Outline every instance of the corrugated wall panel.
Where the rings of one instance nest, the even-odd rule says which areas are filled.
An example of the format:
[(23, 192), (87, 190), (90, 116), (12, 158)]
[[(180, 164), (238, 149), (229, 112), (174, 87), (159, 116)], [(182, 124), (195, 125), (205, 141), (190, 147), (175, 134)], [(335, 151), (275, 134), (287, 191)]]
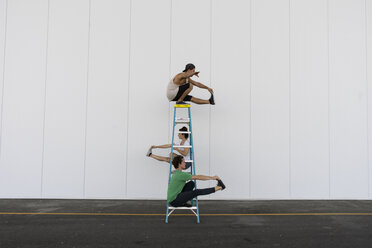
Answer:
[(212, 2), (212, 33), (211, 86), (215, 90), (218, 101), (216, 105), (211, 108), (211, 130), (210, 145), (211, 175), (217, 175), (221, 177), (228, 188), (223, 192), (213, 195), (213, 198), (223, 199), (224, 198), (244, 199), (249, 198), (250, 136), (250, 83), (251, 78), (250, 67), (250, 1), (240, 0), (226, 1), (218, 0)]
[(62, 1), (50, 0), (47, 70), (46, 97), (44, 153), (43, 178), (43, 197), (72, 198), (84, 198), (84, 174), (85, 140), (86, 101), (87, 89), (88, 49), (89, 15), (89, 1), (76, 1), (70, 0)]
[(252, 55), (251, 118), (251, 194), (252, 198), (290, 198), (289, 180), (290, 176), (289, 155), (289, 132), (290, 128), (289, 124), (289, 111), (290, 107), (289, 102), (289, 16), (289, 0), (266, 0), (262, 1), (252, 1)]
[(328, 107), (328, 20), (328, 10), (327, 1), (319, 0), (313, 1), (299, 0), (290, 2), (290, 25), (291, 37), (290, 44), (291, 48), (290, 52), (291, 90), (290, 94), (291, 108), (290, 136), (291, 140), (291, 197), (296, 199), (317, 198), (322, 198), (324, 199), (329, 197), (329, 129), (328, 120), (329, 116)]
[(127, 145), (127, 128), (129, 64), (130, 12), (130, 1), (112, 0), (108, 1), (92, 0), (91, 5), (91, 19), (89, 63), (87, 114), (87, 134), (85, 176), (85, 198), (125, 198), (125, 189)]
[(365, 0), (346, 0), (338, 1), (330, 0), (329, 5), (329, 44), (330, 66), (329, 70), (330, 76), (330, 108), (331, 162), (330, 178), (331, 180), (331, 198), (364, 198), (368, 197), (368, 181), (367, 130), (366, 125), (367, 119), (366, 102), (367, 98), (366, 85), (366, 67), (365, 20)]
[(34, 1), (20, 0), (8, 1), (8, 10), (6, 45), (6, 64), (4, 74), (4, 93), (2, 117), (0, 173), (0, 197), (41, 197), (42, 158), (43, 144), (43, 134), (46, 58), (47, 29), (48, 13), (48, 0), (42, 0)]

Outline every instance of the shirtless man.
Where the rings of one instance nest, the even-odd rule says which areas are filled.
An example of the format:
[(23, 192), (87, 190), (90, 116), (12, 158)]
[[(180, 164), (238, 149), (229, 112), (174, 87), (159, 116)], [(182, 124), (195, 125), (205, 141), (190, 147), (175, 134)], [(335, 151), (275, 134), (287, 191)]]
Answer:
[[(190, 101), (197, 104), (208, 104), (215, 105), (213, 93), (213, 89), (208, 87), (201, 83), (195, 81), (190, 78), (194, 75), (198, 77), (199, 71), (195, 72), (195, 66), (192, 64), (187, 64), (182, 72), (176, 75), (169, 83), (167, 89), (167, 97), (169, 101), (175, 101), (179, 104), (181, 104), (185, 101)], [(207, 89), (211, 93), (211, 97), (207, 100), (200, 99), (189, 95), (194, 85), (200, 88)]]

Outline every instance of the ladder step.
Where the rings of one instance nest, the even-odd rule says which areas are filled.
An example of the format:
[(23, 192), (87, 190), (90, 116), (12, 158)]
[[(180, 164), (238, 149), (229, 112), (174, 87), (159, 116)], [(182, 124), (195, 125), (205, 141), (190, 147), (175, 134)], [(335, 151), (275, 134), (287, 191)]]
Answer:
[(193, 160), (185, 160), (186, 164), (188, 162), (193, 163)]
[(170, 206), (167, 208), (172, 209), (185, 209), (189, 210), (192, 209), (196, 210), (198, 208), (196, 206), (190, 207), (174, 207)]
[(174, 133), (187, 134), (191, 134), (191, 132), (189, 131), (177, 131)]
[(174, 107), (177, 108), (190, 108), (190, 104), (186, 103), (181, 103), (179, 104), (175, 104)]
[(177, 123), (189, 123), (190, 122), (190, 118), (176, 118), (175, 121)]
[(173, 146), (173, 148), (192, 148), (192, 146), (186, 146), (177, 145)]

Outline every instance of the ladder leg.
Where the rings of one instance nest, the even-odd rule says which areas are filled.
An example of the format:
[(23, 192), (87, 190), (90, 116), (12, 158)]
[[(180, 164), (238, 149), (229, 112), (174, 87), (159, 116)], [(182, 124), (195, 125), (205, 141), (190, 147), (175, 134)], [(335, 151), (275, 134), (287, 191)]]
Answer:
[[(189, 125), (190, 137), (190, 143), (191, 147), (190, 152), (190, 157), (192, 160), (193, 161), (191, 167), (191, 174), (194, 175), (195, 175), (194, 170), (194, 163), (195, 163), (193, 155), (193, 141), (192, 137), (191, 120), (191, 115), (190, 108), (188, 108), (188, 117), (190, 121)], [(194, 197), (191, 201), (191, 205), (194, 206)], [(194, 180), (195, 186), (196, 188), (196, 180)]]
[[(172, 169), (173, 152), (174, 136), (175, 123), (176, 113), (176, 107), (174, 107), (174, 111), (173, 124), (172, 141), (171, 146), (171, 151), (170, 164), (169, 173), (168, 186), (169, 184), (171, 179)], [(168, 223), (168, 219), (169, 215), (168, 216), (169, 210), (169, 204), (167, 200), (167, 206), (166, 204), (167, 209), (166, 214), (166, 221), (164, 222)]]
[(198, 200), (196, 197), (196, 201), (197, 213), (197, 223), (200, 223), (199, 214), (199, 208), (198, 204)]
[(174, 137), (175, 124), (176, 114), (176, 107), (174, 107), (174, 111), (173, 124), (172, 141), (171, 146), (171, 152), (170, 163), (169, 176), (168, 185), (171, 179), (172, 167), (173, 153)]
[[(192, 171), (192, 175), (194, 175), (196, 174), (195, 167), (194, 147), (193, 140), (192, 124), (191, 117), (191, 108), (188, 108), (188, 112), (190, 123), (189, 122), (190, 135), (190, 139), (191, 151), (190, 155), (192, 156), (192, 162), (193, 160), (191, 171)], [(195, 201), (197, 209), (197, 223), (200, 223), (199, 212), (198, 199), (196, 196)], [(195, 189), (197, 189), (197, 184), (195, 179)], [(192, 201), (192, 206), (193, 204), (194, 198)]]
[(166, 218), (165, 222), (168, 223), (168, 218), (169, 206), (167, 201), (167, 209), (166, 214)]

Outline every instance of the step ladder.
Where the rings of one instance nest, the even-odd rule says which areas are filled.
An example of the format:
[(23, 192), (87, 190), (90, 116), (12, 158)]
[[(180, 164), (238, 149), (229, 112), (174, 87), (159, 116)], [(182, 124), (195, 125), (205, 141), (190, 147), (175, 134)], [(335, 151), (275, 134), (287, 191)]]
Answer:
[[(191, 119), (191, 115), (190, 104), (175, 104), (174, 107), (173, 125), (172, 138), (171, 155), (170, 162), (169, 177), (168, 184), (170, 183), (172, 172), (173, 148), (190, 148), (190, 156), (191, 160), (185, 160), (185, 162), (191, 162), (190, 171), (191, 175), (195, 175), (195, 165), (194, 152), (193, 139)], [(166, 221), (164, 222), (168, 223), (168, 217), (176, 210), (183, 209), (190, 210), (197, 218), (197, 223), (200, 223), (199, 216), (199, 212), (198, 201), (197, 197), (192, 200), (192, 207), (172, 207), (167, 201)], [(189, 138), (190, 146), (184, 146), (174, 145), (174, 139), (175, 133), (189, 133)], [(177, 109), (184, 109), (187, 108), (188, 118), (181, 117), (177, 117), (176, 112), (177, 114)], [(175, 131), (175, 126), (180, 124), (189, 125), (189, 131)], [(197, 187), (196, 180), (194, 180), (195, 186), (195, 190)]]

